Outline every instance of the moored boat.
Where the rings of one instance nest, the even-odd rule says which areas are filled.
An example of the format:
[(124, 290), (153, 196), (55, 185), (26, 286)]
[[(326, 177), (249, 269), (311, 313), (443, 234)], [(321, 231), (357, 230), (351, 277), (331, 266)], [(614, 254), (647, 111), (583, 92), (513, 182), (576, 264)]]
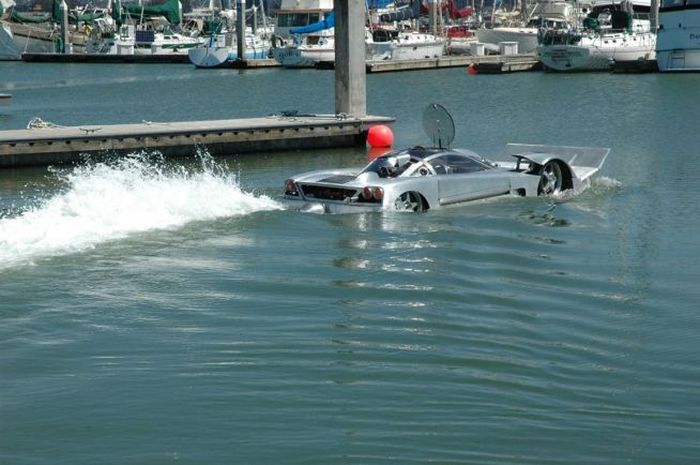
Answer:
[(510, 18), (507, 23), (490, 28), (480, 28), (475, 31), (478, 41), (482, 43), (498, 45), (502, 42), (518, 42), (518, 53), (534, 53), (538, 45), (538, 32), (541, 28), (556, 29), (565, 29), (571, 22), (576, 20), (575, 9), (571, 1), (557, 0), (543, 0), (536, 3), (530, 11), (523, 11), (523, 15), (516, 15), (515, 18)]
[(693, 0), (661, 0), (659, 11), (659, 26), (656, 45), (656, 57), (659, 70), (663, 72), (688, 71), (700, 71), (700, 4)]
[(431, 34), (413, 31), (383, 30), (375, 30), (366, 42), (366, 59), (372, 61), (394, 60), (413, 60), (431, 58), (438, 58), (444, 55), (445, 41), (442, 37)]
[(15, 42), (11, 29), (7, 24), (0, 22), (0, 60), (19, 60), (21, 57), (21, 51)]
[(335, 58), (335, 52), (334, 29), (327, 29), (313, 33), (296, 36), (291, 43), (278, 47), (273, 48), (271, 52), (273, 58), (285, 67), (295, 68), (304, 67), (313, 67), (316, 63), (323, 62), (334, 62)]
[[(53, 10), (46, 12), (23, 12), (17, 11), (13, 0), (0, 0), (0, 59), (20, 59), (22, 53), (49, 53), (62, 50), (66, 45), (69, 51), (77, 53), (83, 52), (88, 35), (85, 28), (87, 22), (82, 19), (84, 9), (70, 11), (69, 18), (68, 40), (70, 45), (62, 43), (62, 36), (59, 25), (63, 14), (60, 7), (60, 0), (54, 0), (51, 4)], [(105, 14), (100, 10), (98, 14)]]
[[(211, 35), (205, 43), (197, 47), (189, 49), (188, 56), (190, 62), (199, 68), (209, 68), (225, 66), (227, 63), (238, 60), (237, 40), (235, 34), (229, 33)], [(269, 57), (271, 46), (270, 41), (264, 38), (248, 33), (245, 37), (245, 60), (265, 59)]]
[(125, 24), (120, 27), (118, 32), (96, 36), (92, 41), (88, 43), (87, 49), (89, 53), (94, 53), (114, 55), (185, 55), (191, 49), (204, 43), (205, 39), (200, 37), (192, 37), (174, 32), (168, 27), (158, 30), (130, 24)]
[(562, 30), (543, 30), (540, 34), (540, 43), (537, 49), (538, 57), (546, 69), (556, 71), (610, 71), (615, 62), (631, 62), (637, 60), (651, 60), (655, 59), (656, 34), (651, 29), (651, 24), (647, 13), (635, 13), (631, 2), (625, 1), (616, 3), (595, 4), (592, 11), (584, 20), (580, 29)]

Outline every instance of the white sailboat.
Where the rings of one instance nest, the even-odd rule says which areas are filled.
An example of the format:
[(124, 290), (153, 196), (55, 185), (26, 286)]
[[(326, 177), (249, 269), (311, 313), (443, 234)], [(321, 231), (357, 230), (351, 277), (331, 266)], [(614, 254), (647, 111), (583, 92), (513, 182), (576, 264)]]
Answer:
[[(172, 30), (178, 27), (182, 20), (182, 6), (179, 0), (167, 0), (163, 3), (155, 6), (123, 5), (119, 0), (115, 3), (114, 16), (114, 22), (104, 28), (98, 27), (91, 36), (86, 48), (89, 53), (116, 55), (186, 55), (188, 50), (204, 43), (205, 39), (194, 34), (190, 35)], [(114, 28), (115, 23), (119, 26)]]
[(196, 47), (204, 42), (204, 38), (198, 37), (189, 37), (166, 28), (159, 31), (144, 28), (131, 24), (121, 26), (118, 32), (105, 37), (99, 36), (92, 42), (88, 42), (87, 49), (88, 53), (95, 53), (113, 55), (186, 55), (189, 49)]
[[(224, 66), (228, 63), (238, 60), (238, 35), (235, 29), (235, 20), (237, 12), (233, 10), (221, 10), (215, 29), (204, 43), (188, 51), (188, 58), (197, 68), (210, 68)], [(260, 0), (259, 5), (254, 5), (248, 10), (253, 16), (254, 27), (247, 27), (244, 34), (245, 46), (245, 56), (241, 58), (245, 60), (266, 59), (270, 55), (272, 30), (267, 25), (264, 3)], [(258, 10), (262, 18), (262, 28), (257, 27)]]
[[(651, 60), (655, 59), (656, 35), (651, 29), (648, 14), (636, 14), (632, 3), (627, 0), (615, 3), (608, 0), (593, 5), (593, 10), (584, 21), (581, 29), (561, 31), (544, 31), (541, 37), (541, 42), (537, 50), (539, 59), (546, 69), (557, 71), (606, 71), (611, 69), (615, 61), (628, 62), (639, 60)], [(648, 12), (649, 3), (647, 2), (646, 7)]]
[[(234, 33), (225, 33), (223, 34), (216, 34), (209, 37), (205, 44), (189, 49), (188, 56), (190, 62), (199, 68), (211, 68), (225, 66), (227, 63), (238, 60), (237, 39)], [(265, 38), (248, 31), (245, 35), (245, 60), (263, 59), (268, 58), (271, 47), (271, 42)]]

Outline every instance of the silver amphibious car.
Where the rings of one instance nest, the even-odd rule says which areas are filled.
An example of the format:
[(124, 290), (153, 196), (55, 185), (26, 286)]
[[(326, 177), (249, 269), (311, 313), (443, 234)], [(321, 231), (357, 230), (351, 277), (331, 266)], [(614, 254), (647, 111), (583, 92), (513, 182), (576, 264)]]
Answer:
[(439, 105), (433, 104), (425, 111), (433, 113), (424, 117), (424, 125), (439, 146), (435, 148), (417, 147), (390, 152), (375, 159), (363, 168), (316, 171), (298, 175), (285, 181), (284, 199), (300, 202), (307, 206), (320, 205), (325, 211), (340, 212), (386, 209), (417, 212), (484, 198), (506, 195), (526, 196), (551, 195), (570, 189), (577, 190), (600, 169), (610, 150), (606, 148), (552, 146), (518, 144), (508, 144), (497, 159), (506, 161), (490, 161), (469, 150), (442, 148), (443, 141), (449, 144), (454, 136), (454, 126), (448, 113)]

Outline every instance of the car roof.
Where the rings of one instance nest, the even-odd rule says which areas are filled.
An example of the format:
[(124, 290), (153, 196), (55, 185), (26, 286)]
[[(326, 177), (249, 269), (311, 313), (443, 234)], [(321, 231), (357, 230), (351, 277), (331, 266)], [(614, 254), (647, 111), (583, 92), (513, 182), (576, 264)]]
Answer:
[(479, 160), (482, 158), (477, 154), (469, 150), (461, 149), (439, 148), (431, 147), (433, 148), (427, 148), (420, 146), (410, 148), (392, 151), (383, 155), (378, 158), (388, 158), (394, 156), (399, 156), (407, 154), (413, 158), (425, 160), (444, 155), (454, 155)]
[(407, 154), (414, 158), (425, 159), (438, 154), (455, 154), (464, 155), (457, 152), (455, 152), (449, 149), (441, 148), (427, 148), (419, 146), (406, 149), (402, 149), (390, 152), (386, 154), (382, 155), (382, 158), (386, 158), (394, 156), (404, 155)]

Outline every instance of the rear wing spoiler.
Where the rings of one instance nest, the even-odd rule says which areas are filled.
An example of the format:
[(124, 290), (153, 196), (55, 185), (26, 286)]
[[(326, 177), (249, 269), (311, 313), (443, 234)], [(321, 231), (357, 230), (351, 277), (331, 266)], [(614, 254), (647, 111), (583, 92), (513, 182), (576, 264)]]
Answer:
[(556, 158), (565, 162), (573, 168), (587, 168), (597, 171), (604, 163), (610, 151), (610, 148), (592, 147), (556, 146), (546, 145), (524, 144), (508, 143), (498, 158), (503, 161), (510, 160), (514, 157), (518, 159), (524, 159), (539, 164), (544, 164), (550, 159)]

